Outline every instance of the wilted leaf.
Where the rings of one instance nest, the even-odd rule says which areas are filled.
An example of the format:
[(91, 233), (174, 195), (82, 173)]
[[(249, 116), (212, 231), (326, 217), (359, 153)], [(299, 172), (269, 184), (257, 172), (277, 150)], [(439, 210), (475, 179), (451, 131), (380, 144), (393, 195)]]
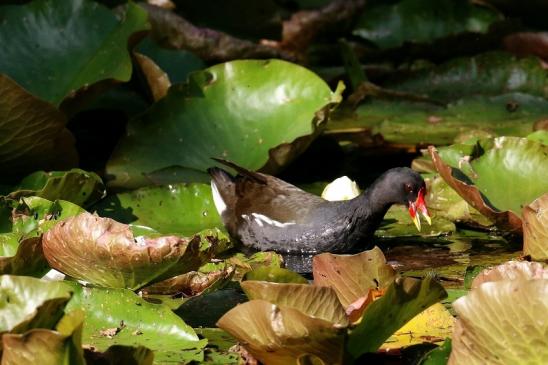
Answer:
[(284, 268), (276, 267), (262, 266), (264, 267), (258, 267), (248, 272), (244, 276), (244, 280), (262, 281), (280, 283), (308, 284), (308, 280), (302, 276), (297, 273), (290, 270)]
[(548, 269), (545, 269), (542, 264), (537, 262), (515, 261), (510, 261), (496, 266), (495, 267), (483, 270), (480, 274), (475, 277), (470, 288), (474, 289), (479, 287), (484, 283), (489, 282), (515, 280), (525, 280), (544, 279), (548, 279)]
[(2, 357), (2, 365), (25, 365), (29, 364), (54, 365), (85, 365), (81, 341), (81, 337), (84, 314), (82, 311), (72, 311), (64, 316), (55, 327), (55, 330), (43, 328), (38, 328), (32, 329), (22, 334), (3, 334), (2, 339), (3, 350)]
[(436, 168), (445, 181), (463, 197), (467, 202), (502, 228), (521, 233), (521, 211), (523, 207), (545, 192), (548, 187), (548, 146), (525, 138), (507, 137), (499, 137), (492, 139), (480, 140), (471, 156), (465, 158), (464, 162), (459, 168), (448, 166), (439, 156), (434, 146), (429, 148), (430, 154)]
[(190, 297), (199, 295), (212, 289), (217, 289), (230, 281), (234, 273), (234, 268), (229, 266), (221, 270), (204, 273), (194, 271), (165, 280), (146, 287), (142, 289), (143, 293), (147, 295), (153, 294), (170, 295), (181, 295), (184, 297)]
[(171, 84), (168, 75), (152, 60), (148, 57), (144, 55), (134, 51), (133, 54), (135, 60), (139, 67), (149, 89), (153, 100), (157, 101), (166, 95)]
[(326, 364), (342, 364), (344, 337), (345, 329), (337, 329), (333, 323), (317, 318), (309, 317), (296, 309), (272, 304), (264, 300), (254, 300), (237, 306), (227, 313), (218, 321), (217, 325), (238, 339), (254, 357), (263, 363), (271, 365), (283, 365), (298, 364), (301, 356), (312, 355), (317, 357)]
[(523, 232), (524, 248), (523, 246), (524, 255), (530, 255), (533, 260), (542, 261), (548, 261), (548, 194), (544, 194), (523, 209)]
[[(132, 346), (144, 346), (155, 352), (154, 360), (159, 364), (171, 361), (178, 363), (203, 360), (203, 350), (208, 340), (200, 340), (192, 328), (186, 324), (166, 306), (148, 303), (132, 291), (123, 289), (84, 288), (73, 282), (74, 296), (67, 306), (66, 310), (83, 309), (87, 315), (84, 324), (82, 342), (86, 345), (90, 345), (100, 351), (105, 351), (111, 346), (117, 345)], [(106, 329), (115, 329), (115, 335), (110, 337), (103, 334)]]
[(175, 234), (190, 235), (207, 228), (224, 228), (213, 202), (210, 184), (174, 184), (166, 186), (146, 187), (131, 191), (109, 196), (97, 204), (93, 208), (100, 216), (109, 217), (123, 223), (130, 223), (150, 227), (164, 234)]
[(106, 193), (104, 185), (101, 179), (97, 174), (79, 169), (73, 169), (68, 171), (50, 171), (52, 172), (39, 171), (32, 173), (21, 180), (6, 197), (12, 199), (16, 199), (27, 196), (36, 196), (53, 201), (58, 200), (64, 200), (82, 206), (88, 206), (94, 203), (103, 197)]
[(6, 332), (21, 333), (33, 328), (52, 328), (63, 315), (63, 310), (71, 295), (71, 287), (61, 282), (50, 282), (28, 277), (18, 276), (2, 275), (0, 278), (0, 333)]
[[(169, 167), (177, 166), (193, 170), (204, 171), (213, 165), (212, 157), (227, 158), (249, 169), (258, 169), (267, 166), (271, 170), (285, 164), (305, 148), (326, 121), (328, 111), (340, 98), (339, 93), (334, 94), (320, 78), (305, 68), (279, 60), (262, 61), (250, 60), (240, 60), (217, 65), (192, 74), (187, 83), (171, 87), (169, 95), (158, 102), (139, 118), (131, 121), (126, 135), (121, 141), (107, 165), (107, 172), (116, 178), (111, 182), (112, 186), (136, 187), (149, 184), (144, 175)], [(290, 144), (298, 139), (298, 143)]]
[(330, 288), (311, 285), (307, 285), (290, 283), (273, 283), (262, 281), (245, 281), (240, 284), (242, 288), (250, 300), (261, 299), (282, 307), (288, 307), (293, 308), (310, 317), (317, 318), (330, 322), (340, 327), (344, 327), (348, 325), (348, 321), (343, 307), (339, 301), (334, 290)]
[(394, 281), (396, 274), (392, 267), (387, 263), (383, 253), (378, 247), (372, 249), (355, 255), (338, 255), (325, 253), (314, 256), (313, 261), (313, 266), (314, 284), (321, 286), (333, 288), (337, 294), (340, 301), (345, 308), (359, 299), (367, 295), (370, 289), (382, 289), (386, 288)]
[(172, 236), (153, 238), (134, 237), (128, 225), (122, 224), (108, 218), (103, 218), (87, 213), (83, 213), (59, 223), (44, 235), (43, 240), (44, 255), (52, 267), (72, 277), (102, 286), (137, 289), (153, 281), (157, 281), (190, 271), (195, 270), (210, 257), (214, 249), (215, 242), (213, 238), (210, 245), (207, 240), (208, 247), (201, 247), (202, 239), (198, 236), (188, 239)]
[(360, 194), (360, 190), (356, 182), (351, 180), (346, 176), (338, 178), (326, 185), (321, 194), (321, 197), (326, 200), (331, 201), (349, 200), (355, 198)]
[[(0, 11), (3, 15), (3, 20), (0, 26), (0, 42), (4, 48), (3, 56), (0, 61), (0, 72), (7, 74), (20, 85), (33, 94), (56, 105), (60, 104), (64, 98), (99, 81), (109, 79), (129, 81), (132, 71), (131, 60), (127, 50), (128, 40), (133, 33), (147, 30), (147, 16), (144, 10), (132, 3), (128, 4), (127, 9), (121, 20), (116, 19), (115, 15), (107, 8), (97, 3), (84, 0), (36, 0), (28, 4), (15, 6), (4, 6)], [(41, 41), (37, 41), (37, 35), (41, 35)]]
[(361, 321), (350, 333), (347, 345), (348, 353), (356, 358), (365, 353), (375, 351), (395, 332), (415, 316), (448, 295), (441, 285), (428, 276), (422, 280), (407, 278), (398, 279), (390, 286), (382, 297), (372, 303), (366, 308)]
[(404, 0), (393, 4), (388, 5), (382, 4), (367, 8), (357, 22), (353, 34), (371, 41), (382, 48), (398, 47), (407, 42), (422, 43), (430, 42), (434, 40), (464, 32), (485, 33), (491, 24), (500, 17), (491, 9), (466, 2), (456, 2), (449, 0), (440, 0), (433, 2), (426, 0)]
[(381, 349), (397, 349), (417, 344), (430, 343), (439, 344), (452, 335), (454, 321), (454, 317), (449, 312), (442, 303), (436, 303), (417, 315), (398, 330), (381, 346)]
[(513, 54), (521, 57), (534, 55), (546, 61), (548, 60), (548, 32), (519, 32), (508, 35), (503, 40), (505, 49)]
[[(72, 134), (65, 127), (67, 117), (50, 104), (37, 98), (26, 91), (8, 77), (0, 73), (0, 162), (2, 166), (2, 182), (13, 182), (22, 176), (38, 169), (60, 169), (72, 167), (77, 164), (78, 158)], [(6, 57), (2, 57), (0, 64)]]
[(0, 248), (0, 274), (23, 275), (40, 277), (46, 273), (50, 268), (43, 254), (41, 241), (41, 237), (34, 237), (23, 239), (19, 244), (17, 235), (16, 235), (10, 233), (1, 235), (0, 241), (8, 235), (13, 236), (18, 250), (12, 254)]
[(513, 364), (524, 363), (541, 365), (545, 363), (548, 356), (548, 316), (548, 279), (541, 279), (531, 280), (517, 279), (484, 283), (471, 291), (468, 295), (460, 298), (452, 304), (458, 316), (452, 339), (452, 349), (449, 364), (463, 364), (470, 365), (491, 363), (496, 364)]

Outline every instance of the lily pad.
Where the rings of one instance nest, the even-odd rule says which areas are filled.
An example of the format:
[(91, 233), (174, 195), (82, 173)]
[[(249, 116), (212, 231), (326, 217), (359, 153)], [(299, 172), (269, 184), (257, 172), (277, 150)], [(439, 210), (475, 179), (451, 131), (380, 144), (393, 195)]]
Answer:
[(452, 350), (448, 364), (482, 364), (489, 363), (512, 364), (523, 363), (543, 365), (548, 357), (548, 339), (546, 335), (548, 328), (548, 297), (547, 293), (548, 279), (527, 280), (517, 279), (492, 282), (487, 282), (474, 289), (467, 295), (456, 300), (452, 305), (459, 316), (455, 326), (452, 342)]
[[(83, 0), (36, 0), (28, 4), (15, 6), (3, 6), (0, 11), (3, 15), (3, 20), (0, 26), (0, 42), (4, 47), (3, 57), (0, 61), (0, 72), (6, 74), (31, 93), (58, 106), (68, 96), (73, 95), (79, 90), (102, 80), (113, 79), (121, 81), (129, 81), (132, 71), (131, 59), (127, 49), (129, 36), (137, 32), (142, 32), (148, 28), (146, 12), (135, 4), (129, 3), (122, 19), (117, 19), (114, 13), (104, 6), (94, 2)], [(35, 37), (41, 35), (40, 41)]]
[(386, 288), (396, 279), (396, 274), (393, 268), (387, 263), (384, 255), (378, 247), (372, 249), (355, 255), (338, 255), (325, 253), (314, 256), (313, 261), (314, 284), (320, 286), (325, 286), (333, 288), (337, 294), (339, 300), (345, 308), (359, 299), (367, 295), (370, 289), (381, 289)]
[(284, 263), (282, 256), (274, 252), (266, 251), (268, 252), (257, 252), (249, 256), (242, 253), (237, 253), (222, 260), (208, 263), (200, 267), (200, 271), (205, 273), (221, 269), (227, 265), (235, 266), (236, 272), (234, 276), (234, 280), (241, 280), (247, 272), (263, 267), (276, 268), (280, 268)]
[(349, 324), (344, 310), (335, 292), (332, 288), (291, 283), (274, 283), (262, 281), (246, 281), (241, 283), (242, 288), (250, 300), (262, 299), (279, 306), (293, 308), (310, 317), (323, 319), (341, 327), (345, 327)]
[(165, 234), (173, 234), (190, 235), (208, 228), (224, 228), (212, 198), (210, 184), (174, 184), (165, 186), (147, 187), (109, 196), (91, 208), (101, 216), (112, 218), (122, 223), (147, 226)]
[[(539, 59), (532, 57), (518, 58), (508, 53), (500, 52), (490, 52), (471, 57), (465, 57), (454, 59), (433, 68), (424, 68), (411, 73), (406, 77), (399, 77), (393, 81), (386, 83), (386, 87), (401, 91), (423, 94), (440, 101), (449, 102), (459, 98), (475, 95), (499, 95), (509, 93), (521, 93), (538, 96), (546, 97), (548, 93), (547, 89), (548, 79), (546, 72)], [(510, 114), (519, 110), (522, 105), (519, 100), (515, 100), (506, 106)]]
[(270, 303), (264, 300), (253, 300), (237, 306), (227, 313), (218, 321), (217, 325), (239, 340), (254, 357), (263, 363), (277, 365), (299, 364), (299, 358), (310, 356), (317, 358), (317, 363), (334, 364), (342, 364), (345, 329), (339, 329), (332, 323), (323, 319), (310, 317), (296, 309)]
[(521, 209), (548, 190), (548, 146), (524, 138), (510, 137), (499, 137), (494, 139), (480, 140), (477, 145), (472, 156), (466, 157), (466, 163), (459, 168), (448, 166), (439, 156), (434, 146), (429, 148), (430, 154), (436, 168), (445, 181), (463, 197), (467, 202), (502, 228), (521, 233)]
[(152, 365), (154, 362), (154, 352), (147, 348), (142, 346), (133, 346), (113, 345), (104, 352), (100, 353), (91, 351), (86, 351), (85, 356), (87, 365), (115, 365), (120, 363), (130, 365)]
[[(287, 163), (294, 156), (305, 148), (325, 123), (329, 109), (340, 100), (340, 92), (332, 93), (328, 86), (317, 76), (305, 68), (280, 60), (261, 61), (249, 60), (238, 60), (217, 65), (191, 75), (187, 83), (172, 86), (168, 95), (150, 108), (139, 118), (131, 121), (126, 134), (116, 149), (107, 165), (107, 173), (115, 177), (109, 184), (113, 186), (134, 188), (148, 184), (147, 179), (142, 175), (170, 167), (180, 167), (193, 170), (204, 171), (213, 165), (212, 157), (223, 157), (249, 169), (266, 168), (272, 170)], [(291, 144), (299, 139), (299, 143)]]
[[(406, 101), (392, 101), (376, 99), (359, 106), (354, 113), (349, 115), (341, 113), (333, 116), (328, 125), (327, 133), (334, 136), (340, 135), (344, 139), (344, 133), (363, 133), (380, 134), (386, 143), (411, 145), (426, 144), (444, 145), (453, 143), (454, 139), (471, 128), (483, 130), (496, 135), (526, 136), (532, 132), (535, 124), (539, 121), (544, 120), (548, 114), (548, 101), (542, 97), (519, 93), (512, 93), (495, 96), (470, 96), (450, 102), (446, 107), (430, 104)], [(518, 105), (517, 109), (509, 110), (507, 105)]]
[(427, 0), (404, 0), (390, 5), (382, 4), (367, 8), (357, 21), (353, 34), (373, 42), (381, 48), (390, 48), (400, 46), (406, 42), (423, 43), (428, 43), (436, 39), (464, 32), (485, 33), (491, 23), (499, 19), (498, 15), (491, 9), (466, 2), (454, 2), (450, 0), (442, 0), (434, 2)]
[(103, 197), (106, 193), (104, 185), (101, 179), (97, 174), (79, 169), (73, 169), (69, 171), (50, 171), (52, 172), (39, 171), (32, 173), (21, 180), (6, 197), (10, 199), (18, 199), (25, 196), (36, 196), (53, 201), (58, 200), (65, 200), (81, 206), (88, 206), (94, 203)]
[(409, 237), (435, 237), (450, 234), (456, 230), (455, 224), (445, 217), (437, 215), (432, 217), (432, 224), (430, 225), (422, 224), (421, 231), (417, 231), (416, 227), (410, 217), (407, 207), (394, 205), (388, 211), (384, 217), (380, 227), (375, 232), (375, 237), (386, 238)]
[(278, 267), (259, 267), (252, 270), (246, 273), (243, 280), (266, 281), (268, 282), (283, 283), (308, 284), (308, 280), (302, 276), (297, 273), (287, 269)]
[(0, 74), (0, 162), (3, 168), (0, 180), (3, 183), (13, 183), (22, 176), (38, 169), (59, 169), (70, 168), (77, 164), (78, 158), (72, 134), (65, 127), (67, 117), (52, 105), (30, 94), (11, 79), (5, 75)]
[(84, 317), (84, 313), (80, 311), (73, 311), (64, 316), (56, 325), (54, 330), (40, 328), (32, 329), (22, 334), (4, 334), (2, 337), (2, 362), (6, 364), (17, 365), (25, 365), (31, 363), (39, 363), (43, 365), (85, 365), (81, 343), (81, 336)]
[(62, 316), (65, 305), (71, 297), (71, 287), (61, 282), (50, 282), (28, 277), (19, 276), (1, 275), (0, 280), (0, 333), (8, 332), (15, 333), (22, 333), (33, 328), (53, 328)]
[(83, 213), (58, 224), (46, 233), (43, 238), (44, 255), (52, 267), (70, 276), (101, 286), (136, 289), (154, 281), (159, 281), (180, 274), (194, 270), (207, 261), (213, 252), (216, 243), (213, 237), (205, 237), (204, 243), (199, 235), (188, 239), (172, 236), (154, 238), (134, 237), (128, 225), (122, 224), (108, 218), (103, 218), (87, 213)]
[(86, 315), (82, 337), (82, 342), (86, 345), (90, 345), (100, 351), (105, 351), (111, 346), (117, 345), (134, 346), (144, 346), (155, 352), (154, 361), (159, 364), (173, 362), (177, 363), (203, 360), (203, 350), (208, 340), (200, 340), (192, 328), (186, 324), (166, 306), (148, 303), (132, 291), (123, 289), (84, 288), (73, 282), (74, 296), (67, 306), (66, 311), (77, 309), (85, 310)]
[(194, 271), (180, 275), (174, 277), (154, 284), (142, 289), (143, 294), (148, 296), (152, 294), (170, 295), (182, 296), (186, 298), (196, 296), (214, 290), (218, 289), (230, 282), (235, 270), (232, 266), (228, 266), (221, 270), (204, 273)]
[(548, 194), (545, 194), (538, 198), (530, 204), (525, 207), (522, 214), (523, 216), (523, 222), (524, 248), (523, 246), (524, 255), (529, 255), (533, 260), (542, 261), (548, 261)]
[(422, 280), (407, 278), (398, 279), (391, 285), (383, 296), (369, 305), (365, 310), (361, 322), (350, 332), (347, 344), (347, 350), (352, 357), (356, 358), (365, 353), (375, 351), (395, 332), (419, 313), (448, 295), (441, 285), (428, 276)]
[(509, 261), (488, 269), (483, 270), (480, 274), (475, 277), (471, 285), (472, 289), (480, 287), (483, 283), (490, 282), (508, 280), (525, 280), (548, 279), (548, 269), (544, 268), (543, 264), (537, 262), (515, 261)]

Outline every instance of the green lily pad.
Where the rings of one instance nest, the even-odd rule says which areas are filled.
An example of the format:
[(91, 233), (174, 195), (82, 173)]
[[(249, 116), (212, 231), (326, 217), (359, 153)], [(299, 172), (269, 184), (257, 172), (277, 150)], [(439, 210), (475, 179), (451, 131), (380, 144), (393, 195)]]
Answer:
[(433, 304), (446, 297), (447, 293), (442, 286), (430, 277), (424, 279), (402, 278), (395, 281), (381, 298), (373, 302), (366, 308), (359, 324), (350, 332), (347, 344), (347, 350), (352, 357), (356, 358), (367, 352), (374, 352), (397, 330), (418, 314)]
[(533, 260), (542, 261), (548, 261), (548, 194), (545, 194), (538, 198), (530, 204), (525, 207), (523, 211), (523, 228), (524, 242), (523, 251), (524, 255), (529, 255)]
[(50, 282), (28, 277), (18, 276), (2, 275), (0, 278), (0, 333), (8, 332), (15, 333), (22, 333), (33, 328), (53, 328), (63, 315), (63, 309), (71, 297), (71, 287), (62, 282)]
[(195, 361), (203, 360), (203, 350), (208, 340), (200, 340), (192, 328), (186, 324), (166, 306), (148, 303), (132, 291), (123, 289), (84, 288), (73, 282), (74, 296), (67, 306), (66, 311), (81, 309), (86, 313), (82, 338), (84, 344), (93, 346), (100, 351), (105, 351), (112, 345), (143, 346), (155, 352), (154, 361), (158, 364), (173, 362), (177, 363)]
[(165, 234), (173, 234), (190, 235), (208, 228), (224, 228), (219, 215), (214, 205), (209, 184), (174, 184), (165, 186), (147, 187), (109, 196), (91, 208), (101, 216), (112, 218), (122, 223), (147, 226)]
[(137, 365), (150, 365), (154, 364), (154, 352), (151, 350), (143, 346), (132, 346), (114, 345), (109, 347), (106, 351), (101, 353), (90, 351), (86, 351), (85, 356), (87, 365), (114, 365), (118, 364)]
[(84, 314), (82, 311), (72, 311), (64, 316), (57, 324), (54, 330), (40, 328), (32, 329), (22, 334), (4, 334), (2, 337), (2, 362), (6, 364), (19, 365), (25, 365), (31, 363), (39, 363), (43, 365), (86, 365), (83, 355), (83, 351), (81, 345), (81, 337)]
[(136, 289), (155, 281), (160, 281), (170, 277), (197, 269), (212, 256), (217, 240), (212, 236), (196, 236), (187, 239), (175, 236), (166, 236), (154, 238), (134, 237), (129, 226), (107, 218), (103, 218), (87, 213), (83, 213), (58, 224), (43, 235), (43, 252), (51, 267), (68, 275), (100, 286)]
[(218, 321), (217, 325), (243, 343), (246, 349), (254, 357), (263, 363), (277, 365), (296, 365), (300, 363), (299, 358), (304, 357), (310, 359), (309, 356), (316, 359), (311, 363), (338, 364), (342, 363), (345, 329), (338, 328), (332, 323), (323, 319), (311, 317), (294, 308), (276, 305), (264, 300), (253, 300), (237, 306), (228, 312)]
[[(2, 175), (0, 179), (1, 183), (13, 183), (25, 175), (38, 169), (59, 169), (70, 168), (77, 164), (78, 158), (72, 134), (65, 128), (66, 117), (52, 105), (35, 97), (23, 89), (11, 79), (5, 75), (0, 74), (0, 162), (2, 166)], [(6, 58), (2, 57), (0, 63)]]
[(500, 137), (492, 139), (479, 140), (471, 156), (466, 156), (464, 163), (456, 167), (447, 166), (432, 146), (429, 151), (436, 168), (445, 181), (463, 197), (467, 202), (502, 228), (517, 232), (522, 230), (521, 213), (524, 206), (543, 194), (548, 190), (548, 146), (525, 138), (509, 137)]
[(468, 2), (454, 2), (450, 0), (441, 0), (434, 2), (427, 0), (405, 0), (389, 5), (382, 4), (366, 8), (354, 27), (353, 34), (371, 41), (382, 48), (390, 48), (400, 46), (406, 42), (425, 43), (441, 38), (464, 32), (486, 33), (491, 23), (499, 19), (498, 14), (491, 9), (475, 5)]
[[(354, 114), (349, 116), (342, 114), (333, 117), (328, 124), (328, 133), (332, 135), (369, 131), (374, 134), (380, 134), (387, 143), (396, 144), (427, 144), (444, 145), (453, 143), (454, 139), (471, 128), (483, 130), (496, 135), (526, 136), (532, 132), (535, 123), (545, 119), (548, 114), (548, 102), (545, 98), (526, 94), (513, 93), (496, 96), (471, 96), (451, 102), (446, 108), (431, 104), (402, 101), (373, 100), (359, 106)], [(512, 112), (506, 109), (509, 104), (515, 103), (520, 106)]]
[(313, 261), (314, 284), (320, 286), (326, 286), (334, 289), (342, 305), (346, 308), (357, 300), (367, 295), (370, 289), (383, 289), (389, 286), (396, 278), (396, 274), (393, 268), (387, 263), (384, 254), (377, 246), (372, 249), (355, 255), (338, 255), (325, 253), (314, 256)]
[(546, 293), (548, 286), (548, 279), (517, 279), (482, 283), (467, 295), (455, 301), (453, 306), (458, 315), (452, 340), (452, 349), (448, 364), (480, 364), (491, 363), (512, 364), (523, 363), (542, 365), (548, 357), (548, 339), (545, 332), (548, 327), (548, 304)]
[(18, 199), (25, 196), (36, 196), (53, 201), (58, 200), (65, 200), (81, 206), (88, 206), (94, 203), (103, 197), (106, 193), (104, 185), (101, 179), (97, 174), (79, 169), (73, 169), (69, 171), (50, 171), (52, 172), (39, 171), (32, 173), (21, 180), (6, 197), (10, 199)]
[(451, 343), (451, 339), (447, 338), (442, 345), (430, 351), (422, 357), (418, 364), (422, 365), (446, 365), (448, 361), (452, 348)]
[(442, 216), (432, 216), (432, 224), (430, 225), (423, 223), (421, 227), (421, 231), (417, 231), (417, 229), (409, 215), (408, 209), (403, 206), (397, 206), (393, 205), (384, 217), (380, 227), (376, 230), (375, 235), (377, 237), (386, 238), (409, 237), (417, 236), (424, 237), (435, 237), (450, 234), (456, 230), (455, 224), (448, 219)]
[(206, 273), (219, 270), (228, 265), (234, 266), (237, 269), (234, 277), (235, 280), (241, 280), (247, 272), (254, 270), (261, 267), (280, 268), (283, 264), (283, 260), (282, 256), (274, 252), (266, 251), (268, 252), (257, 252), (249, 256), (242, 253), (237, 253), (227, 257), (221, 261), (211, 262), (202, 266), (199, 271)]
[[(86, 0), (36, 0), (28, 4), (15, 6), (3, 6), (0, 11), (3, 15), (3, 20), (0, 26), (0, 42), (4, 47), (3, 57), (0, 61), (0, 72), (6, 74), (31, 93), (56, 105), (60, 104), (67, 96), (73, 95), (79, 90), (102, 80), (113, 79), (121, 81), (129, 81), (132, 71), (131, 59), (127, 50), (128, 40), (132, 34), (146, 30), (148, 26), (146, 12), (137, 5), (130, 3), (121, 19), (117, 19), (114, 13), (102, 5)], [(42, 35), (38, 42), (36, 35)]]
[(297, 273), (290, 270), (284, 268), (274, 267), (258, 267), (246, 273), (243, 280), (266, 281), (268, 282), (283, 283), (308, 284), (308, 280), (302, 276)]
[[(135, 188), (150, 183), (144, 175), (170, 167), (180, 167), (193, 170), (204, 171), (214, 164), (210, 157), (222, 157), (253, 170), (266, 167), (270, 170), (283, 165), (305, 148), (326, 121), (328, 110), (340, 100), (339, 92), (333, 93), (320, 78), (305, 68), (280, 60), (261, 61), (249, 60), (238, 60), (214, 66), (192, 74), (187, 83), (172, 86), (168, 95), (156, 103), (139, 118), (131, 121), (126, 134), (122, 139), (107, 165), (107, 174), (114, 176), (111, 186)], [(298, 139), (299, 143), (291, 145)]]
[[(489, 52), (473, 57), (465, 57), (454, 59), (435, 67), (418, 70), (405, 77), (401, 77), (383, 86), (396, 90), (423, 94), (440, 101), (450, 102), (456, 99), (474, 95), (497, 95), (509, 93), (521, 93), (544, 97), (548, 95), (547, 87), (548, 78), (540, 60), (534, 57), (518, 58), (508, 53), (500, 52)], [(518, 112), (522, 105), (518, 99), (507, 103), (508, 113)]]

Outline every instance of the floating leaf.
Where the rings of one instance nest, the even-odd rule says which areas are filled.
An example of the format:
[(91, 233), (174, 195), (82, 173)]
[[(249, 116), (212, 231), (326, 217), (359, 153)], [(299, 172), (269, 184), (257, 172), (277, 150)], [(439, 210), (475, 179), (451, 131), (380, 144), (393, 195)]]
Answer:
[[(326, 120), (328, 109), (340, 99), (338, 92), (334, 94), (320, 78), (305, 68), (279, 60), (262, 61), (240, 60), (217, 65), (192, 74), (187, 83), (172, 87), (168, 96), (159, 101), (139, 118), (131, 121), (126, 135), (121, 141), (107, 165), (107, 173), (113, 175), (112, 186), (136, 187), (148, 184), (144, 175), (173, 166), (194, 170), (204, 171), (213, 165), (212, 157), (221, 157), (229, 159), (240, 165), (253, 170), (268, 166), (270, 170), (285, 164), (308, 144)], [(298, 139), (299, 143), (291, 144)]]
[(96, 205), (92, 209), (96, 211), (100, 216), (109, 217), (123, 223), (130, 223), (150, 227), (164, 234), (175, 234), (190, 235), (205, 229), (217, 227), (224, 229), (222, 222), (213, 202), (210, 184), (175, 184), (166, 186), (146, 187), (131, 191), (109, 196)]
[(314, 256), (313, 263), (314, 285), (330, 287), (334, 289), (340, 301), (345, 308), (359, 299), (367, 295), (370, 289), (379, 289), (386, 288), (394, 281), (396, 274), (392, 267), (387, 263), (383, 253), (378, 247), (372, 249), (355, 255), (338, 255), (325, 253)]
[(52, 328), (63, 315), (63, 309), (71, 296), (71, 287), (62, 282), (50, 282), (28, 277), (19, 276), (1, 275), (0, 280), (0, 333), (6, 332), (21, 333), (33, 328)]
[(393, 205), (388, 211), (384, 217), (380, 227), (375, 232), (375, 236), (384, 238), (399, 237), (409, 237), (413, 236), (426, 237), (436, 237), (442, 235), (446, 235), (456, 231), (455, 224), (442, 216), (432, 216), (432, 225), (423, 225), (420, 232), (419, 232), (411, 219), (410, 220), (408, 209), (404, 206)]
[(441, 0), (434, 2), (426, 0), (404, 0), (393, 4), (387, 5), (383, 4), (366, 8), (362, 15), (357, 21), (353, 34), (371, 41), (383, 48), (399, 47), (406, 42), (423, 43), (464, 32), (486, 33), (489, 25), (500, 17), (491, 9), (466, 2), (454, 2), (450, 0)]
[(84, 288), (73, 282), (74, 296), (67, 306), (66, 310), (83, 309), (86, 314), (83, 331), (82, 342), (95, 348), (100, 351), (105, 351), (111, 346), (117, 345), (134, 346), (144, 346), (155, 352), (154, 360), (158, 363), (173, 361), (177, 363), (203, 360), (203, 350), (208, 340), (200, 340), (192, 328), (186, 324), (166, 306), (148, 303), (132, 291), (123, 289)]
[(81, 343), (81, 337), (84, 314), (82, 311), (72, 311), (64, 316), (55, 327), (55, 330), (40, 328), (32, 329), (22, 334), (4, 334), (2, 337), (2, 363), (13, 365), (25, 365), (35, 363), (39, 363), (42, 365), (85, 365)]
[(320, 359), (324, 364), (342, 364), (344, 336), (345, 330), (336, 328), (334, 324), (322, 319), (310, 317), (293, 308), (275, 305), (263, 300), (253, 300), (237, 306), (224, 315), (218, 322), (218, 326), (238, 339), (254, 357), (263, 363), (275, 365), (299, 364), (299, 358), (312, 355)]
[(19, 183), (7, 197), (11, 199), (18, 199), (25, 196), (36, 196), (53, 201), (58, 200), (65, 200), (81, 206), (88, 206), (94, 203), (103, 197), (106, 193), (104, 185), (101, 179), (97, 174), (79, 169), (73, 169), (69, 171), (54, 171), (50, 172), (38, 171), (31, 174), (22, 179)]
[[(36, 0), (28, 4), (16, 6), (3, 6), (0, 11), (3, 15), (3, 20), (0, 26), (0, 42), (4, 47), (3, 57), (0, 61), (0, 72), (5, 73), (32, 94), (57, 105), (66, 97), (101, 80), (113, 79), (126, 82), (131, 78), (132, 66), (127, 47), (129, 37), (133, 34), (147, 29), (147, 13), (134, 3), (129, 3), (122, 19), (118, 20), (108, 8), (94, 2), (83, 0)], [(41, 35), (41, 41), (37, 41), (36, 35)]]
[(443, 344), (427, 353), (419, 362), (420, 365), (447, 365), (448, 360), (451, 352), (451, 339), (447, 338)]
[(448, 364), (465, 364), (469, 365), (490, 363), (507, 364), (527, 363), (532, 364), (544, 364), (548, 356), (548, 339), (546, 335), (548, 331), (548, 292), (548, 279), (541, 279), (531, 280), (518, 279), (483, 283), (474, 289), (467, 295), (457, 300), (452, 304), (458, 316), (452, 339), (452, 350)]
[(348, 340), (347, 347), (349, 354), (356, 358), (365, 353), (375, 351), (397, 330), (422, 311), (447, 296), (442, 286), (429, 276), (422, 280), (407, 278), (398, 279), (390, 286), (382, 297), (372, 303), (366, 308), (361, 321), (350, 333)]
[(122, 224), (108, 218), (103, 218), (87, 213), (83, 213), (59, 223), (44, 235), (43, 240), (44, 255), (52, 267), (72, 277), (102, 286), (137, 289), (153, 281), (158, 281), (179, 274), (195, 270), (211, 256), (215, 242), (213, 237), (206, 239), (202, 248), (202, 239), (198, 236), (188, 239), (172, 236), (153, 238), (134, 237), (128, 225)]
[(548, 279), (548, 269), (545, 269), (541, 263), (536, 262), (514, 261), (509, 261), (494, 267), (483, 270), (480, 274), (475, 277), (471, 285), (472, 289), (478, 288), (484, 283), (489, 282), (509, 280), (525, 280)]
[(262, 281), (246, 281), (241, 283), (242, 288), (250, 300), (261, 299), (282, 307), (288, 307), (293, 308), (310, 317), (323, 319), (341, 327), (348, 326), (348, 321), (344, 309), (341, 305), (334, 290), (330, 288), (308, 285), (289, 283), (273, 283)]
[[(76, 165), (78, 158), (72, 134), (65, 127), (67, 117), (50, 104), (37, 98), (26, 91), (8, 77), (0, 73), (0, 162), (2, 166), (2, 182), (13, 182), (22, 176), (38, 169), (59, 169), (68, 168)], [(1, 63), (6, 57), (2, 57)]]
[(530, 204), (525, 207), (522, 214), (523, 219), (524, 248), (523, 246), (524, 255), (530, 255), (533, 260), (542, 261), (548, 261), (548, 194), (545, 194), (538, 198)]
[(283, 283), (308, 284), (308, 280), (302, 276), (297, 273), (287, 269), (278, 267), (267, 267), (258, 267), (248, 272), (244, 276), (244, 280), (264, 281), (268, 282)]
[(221, 287), (230, 281), (234, 273), (234, 268), (229, 266), (221, 270), (204, 273), (194, 271), (165, 280), (146, 287), (142, 289), (142, 292), (147, 295), (155, 294), (168, 295), (181, 295), (185, 297), (192, 297)]
[(522, 207), (531, 202), (537, 197), (546, 192), (548, 188), (548, 146), (524, 138), (510, 137), (499, 137), (494, 139), (480, 140), (472, 156), (468, 157), (465, 165), (459, 168), (448, 166), (439, 156), (434, 146), (429, 148), (430, 154), (436, 168), (445, 181), (463, 197), (471, 205), (501, 227), (516, 232), (521, 232), (521, 213)]

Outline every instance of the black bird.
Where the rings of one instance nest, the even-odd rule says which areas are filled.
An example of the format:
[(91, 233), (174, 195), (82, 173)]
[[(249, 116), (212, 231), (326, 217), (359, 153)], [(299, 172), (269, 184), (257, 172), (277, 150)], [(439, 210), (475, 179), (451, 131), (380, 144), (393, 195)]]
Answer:
[(215, 159), (219, 162), (236, 170), (239, 174), (234, 177), (221, 168), (215, 167), (207, 169), (212, 178), (211, 185), (215, 205), (230, 235), (240, 240), (244, 245), (260, 250), (272, 250), (282, 253), (349, 252), (366, 249), (371, 243), (371, 239), (390, 206), (394, 204), (405, 204), (416, 226), (420, 231), (420, 219), (417, 212), (421, 213), (430, 224), (430, 219), (424, 202), (425, 182), (419, 174), (406, 167), (390, 169), (383, 174), (366, 190), (354, 199), (345, 201), (328, 201), (300, 189), (293, 185), (270, 175), (249, 171), (228, 161)]

